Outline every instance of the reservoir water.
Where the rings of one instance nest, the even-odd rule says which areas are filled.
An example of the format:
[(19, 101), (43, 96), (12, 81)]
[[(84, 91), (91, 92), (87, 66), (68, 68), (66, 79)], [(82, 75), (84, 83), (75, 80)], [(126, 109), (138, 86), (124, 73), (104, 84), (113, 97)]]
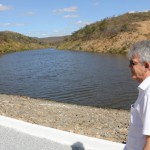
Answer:
[(128, 59), (123, 55), (105, 54), (85, 52), (73, 51), (58, 50), (52, 49), (45, 49), (43, 50), (36, 50), (13, 53), (8, 54), (4, 55), (0, 55), (0, 94), (9, 94), (25, 96), (29, 96), (35, 98), (39, 98), (57, 101), (82, 105), (86, 105), (100, 107), (123, 109), (129, 109), (131, 104), (135, 101), (137, 94), (137, 86), (136, 82), (130, 79), (130, 71), (128, 65)]

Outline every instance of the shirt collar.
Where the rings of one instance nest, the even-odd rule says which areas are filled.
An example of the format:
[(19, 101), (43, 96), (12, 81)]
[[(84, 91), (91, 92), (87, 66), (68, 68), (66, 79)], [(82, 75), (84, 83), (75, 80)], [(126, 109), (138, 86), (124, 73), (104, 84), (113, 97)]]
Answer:
[(150, 76), (148, 77), (144, 80), (143, 81), (138, 87), (138, 89), (145, 90), (150, 86)]

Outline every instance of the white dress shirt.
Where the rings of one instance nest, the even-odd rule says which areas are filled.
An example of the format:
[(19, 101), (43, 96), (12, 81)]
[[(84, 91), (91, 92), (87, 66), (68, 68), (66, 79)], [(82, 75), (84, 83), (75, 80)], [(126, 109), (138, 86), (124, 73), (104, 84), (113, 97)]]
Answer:
[(144, 80), (138, 87), (139, 93), (138, 97), (135, 103), (131, 105), (131, 117), (129, 130), (128, 135), (127, 143), (124, 149), (125, 150), (143, 150), (144, 146), (146, 142), (146, 138), (145, 135), (150, 135), (150, 76)]

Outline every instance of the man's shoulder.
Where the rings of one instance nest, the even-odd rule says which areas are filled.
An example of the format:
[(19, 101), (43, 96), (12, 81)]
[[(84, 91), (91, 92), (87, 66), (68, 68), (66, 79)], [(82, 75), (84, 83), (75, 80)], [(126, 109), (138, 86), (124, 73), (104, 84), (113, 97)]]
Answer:
[(145, 94), (149, 96), (150, 96), (150, 86), (146, 89)]
[(150, 76), (146, 78), (138, 87), (140, 90), (144, 91), (144, 93), (149, 93), (150, 95)]

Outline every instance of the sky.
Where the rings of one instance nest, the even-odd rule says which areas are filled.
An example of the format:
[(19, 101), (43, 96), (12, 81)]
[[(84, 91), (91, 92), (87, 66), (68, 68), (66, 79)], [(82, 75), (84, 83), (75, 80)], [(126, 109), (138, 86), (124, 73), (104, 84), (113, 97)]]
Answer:
[(142, 12), (150, 10), (150, 0), (0, 0), (0, 31), (11, 31), (16, 32), (32, 37), (38, 37), (40, 38), (45, 37), (49, 37), (69, 35), (89, 24), (99, 21), (109, 17), (116, 16), (129, 12), (131, 13), (136, 12)]

